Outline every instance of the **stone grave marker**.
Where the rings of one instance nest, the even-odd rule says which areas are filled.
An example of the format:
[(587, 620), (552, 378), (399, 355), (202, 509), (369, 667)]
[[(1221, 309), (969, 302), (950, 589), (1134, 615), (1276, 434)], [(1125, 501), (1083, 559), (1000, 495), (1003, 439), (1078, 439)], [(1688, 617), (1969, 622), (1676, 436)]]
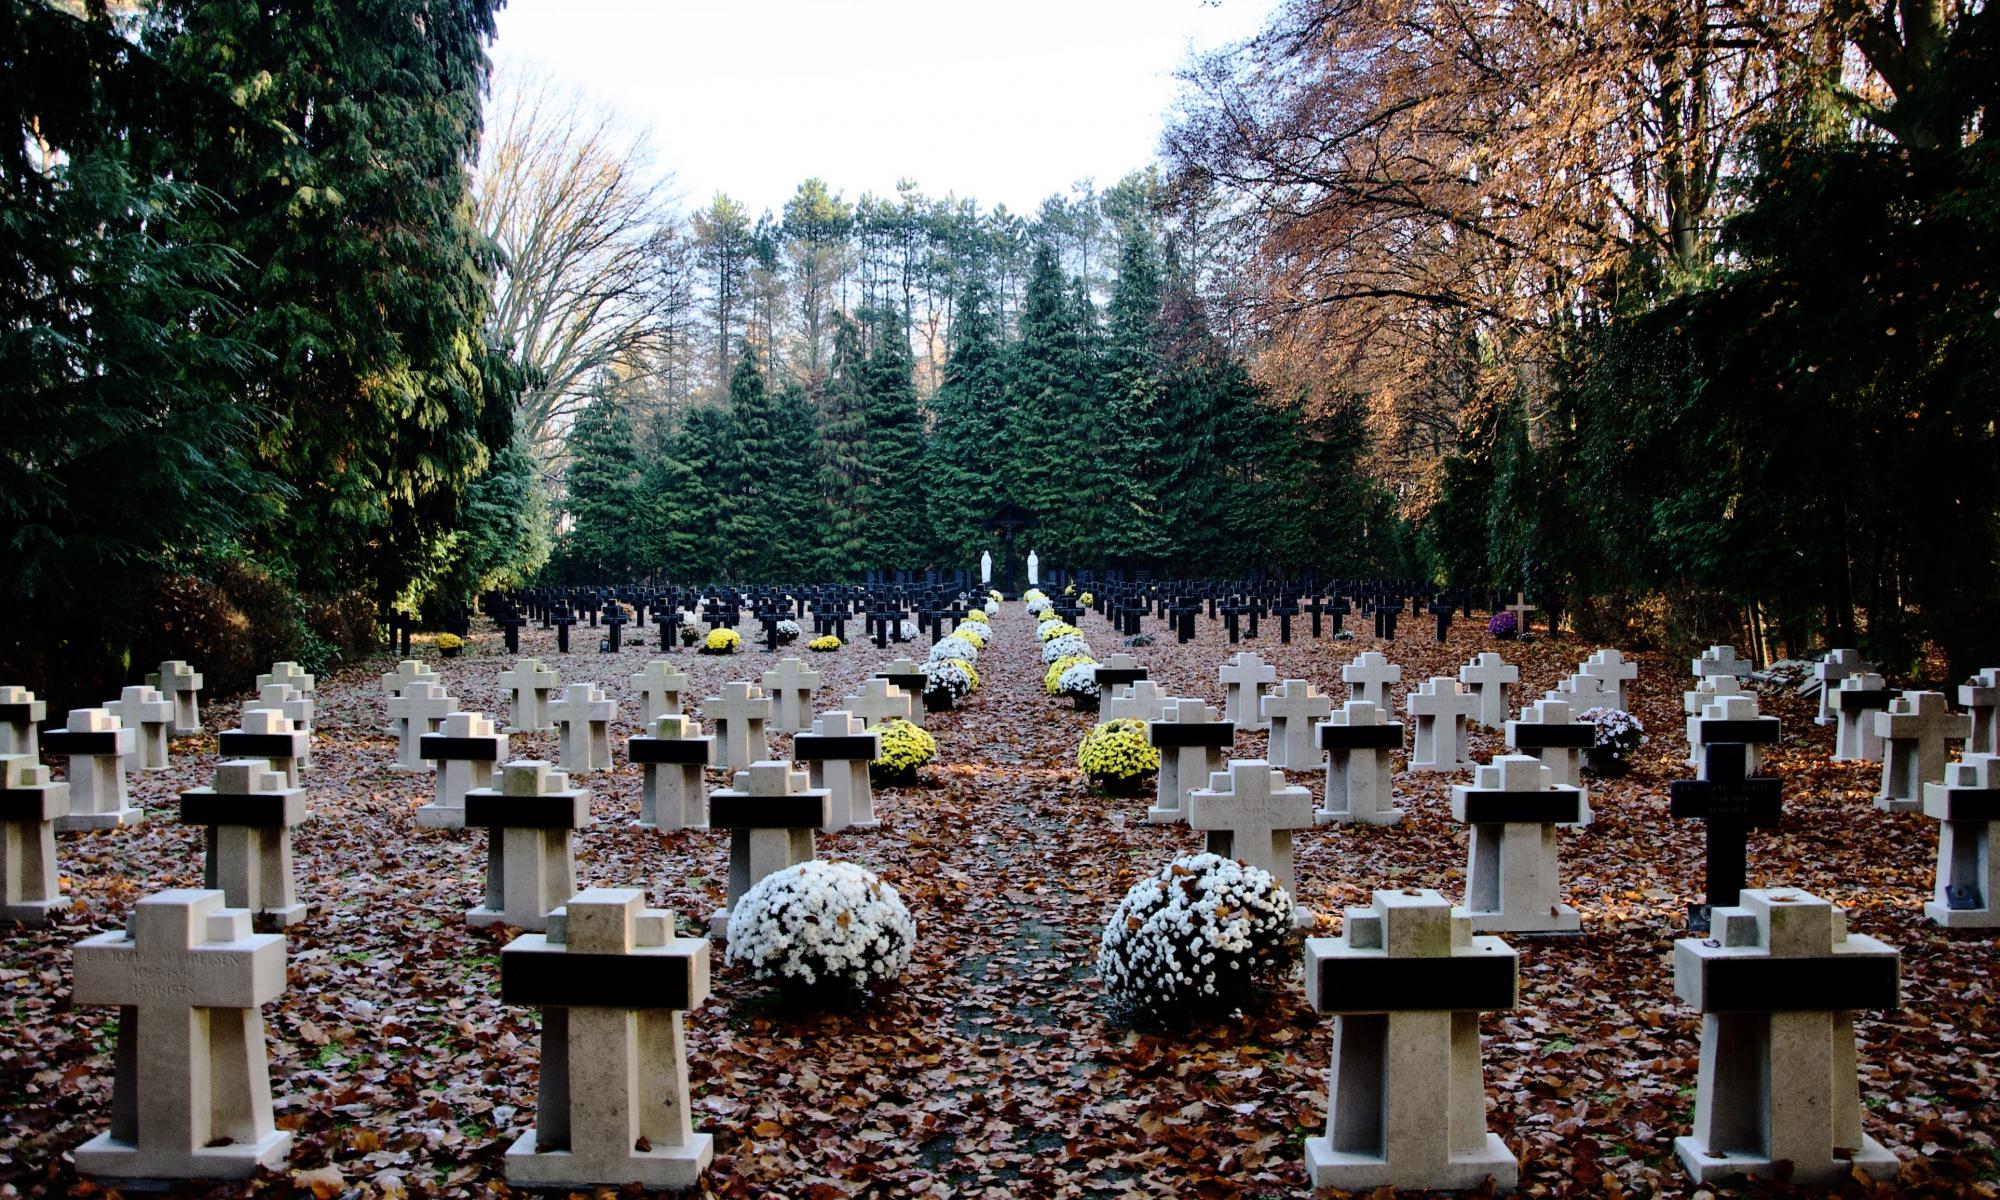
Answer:
[(1584, 800), (1580, 789), (1553, 784), (1550, 770), (1532, 757), (1505, 754), (1478, 768), (1474, 784), (1452, 787), (1452, 817), (1472, 827), (1466, 886), (1467, 905), (1475, 930), (1522, 932), (1572, 932), (1581, 929), (1578, 910), (1562, 902), (1557, 825), (1580, 823)]
[(1148, 823), (1171, 823), (1184, 820), (1186, 792), (1204, 785), (1214, 773), (1223, 769), (1227, 751), (1234, 743), (1236, 726), (1220, 720), (1216, 710), (1198, 699), (1184, 698), (1177, 699), (1160, 720), (1148, 723), (1148, 742), (1160, 751), (1162, 761), (1156, 777), (1156, 799), (1147, 816)]
[(663, 830), (707, 829), (704, 770), (716, 761), (716, 737), (703, 733), (701, 723), (689, 715), (676, 713), (655, 717), (651, 736), (634, 736), (627, 740), (628, 761), (644, 765), (639, 827)]
[(1389, 662), (1380, 652), (1366, 651), (1341, 668), (1342, 680), (1351, 686), (1351, 699), (1369, 702), (1385, 712), (1393, 711), (1389, 700), (1390, 688), (1402, 680), (1401, 666)]
[(287, 660), (274, 663), (270, 672), (257, 675), (254, 682), (254, 689), (261, 692), (265, 687), (278, 684), (291, 687), (303, 696), (310, 696), (316, 693), (316, 679), (312, 674), (305, 672), (297, 662)]
[(1405, 696), (1406, 713), (1415, 720), (1415, 731), (1409, 769), (1413, 771), (1455, 771), (1471, 767), (1469, 743), (1469, 721), (1477, 713), (1478, 698), (1461, 690), (1455, 679), (1436, 675)]
[(1233, 760), (1224, 771), (1213, 773), (1207, 787), (1191, 789), (1186, 797), (1189, 828), (1206, 833), (1207, 851), (1268, 871), (1294, 900), (1295, 913), (1301, 921), (1309, 920), (1309, 910), (1299, 902), (1293, 863), (1292, 833), (1314, 827), (1314, 813), (1309, 789), (1287, 784), (1284, 774), (1263, 760)]
[(550, 704), (549, 715), (556, 723), (559, 741), (559, 759), (562, 770), (571, 775), (612, 768), (609, 734), (609, 723), (620, 715), (617, 703), (609, 698), (594, 684), (582, 683), (568, 686), (560, 699)]
[(1814, 667), (1814, 676), (1819, 684), (1818, 694), (1819, 708), (1815, 723), (1823, 725), (1834, 723), (1837, 716), (1833, 701), (1843, 680), (1851, 676), (1874, 671), (1877, 665), (1864, 661), (1857, 650), (1844, 648), (1830, 650)]
[(820, 686), (821, 674), (796, 657), (786, 657), (764, 673), (762, 679), (764, 691), (775, 701), (774, 730), (784, 733), (798, 733), (810, 728), (813, 722), (813, 695)]
[(1315, 728), (1319, 747), (1327, 756), (1327, 775), (1322, 806), (1315, 814), (1318, 823), (1397, 824), (1406, 812), (1394, 806), (1392, 754), (1403, 747), (1405, 731), (1403, 723), (1389, 721), (1387, 712), (1368, 701), (1350, 700)]
[(1177, 698), (1161, 690), (1157, 683), (1149, 679), (1142, 679), (1117, 690), (1102, 700), (1101, 712), (1104, 720), (1133, 719), (1148, 722), (1162, 719), (1167, 709)]
[(1599, 706), (1614, 706), (1616, 697), (1607, 679), (1574, 672), (1557, 683), (1556, 689), (1546, 694), (1562, 700), (1579, 714)]
[(811, 788), (825, 788), (829, 794), (829, 817), (821, 832), (833, 833), (849, 827), (873, 828), (880, 824), (873, 811), (869, 764), (880, 755), (880, 733), (868, 729), (863, 721), (840, 709), (824, 713), (815, 721), (811, 732), (794, 736), (794, 758), (808, 767)]
[(1715, 908), (1734, 907), (1747, 881), (1747, 838), (1749, 829), (1776, 827), (1782, 813), (1782, 786), (1778, 778), (1749, 775), (1750, 748), (1740, 743), (1712, 742), (1704, 746), (1704, 762), (1697, 780), (1670, 782), (1670, 815), (1677, 818), (1702, 820), (1705, 824), (1705, 902), (1689, 906), (1689, 931), (1708, 933)]
[(127, 771), (157, 772), (169, 769), (169, 733), (175, 714), (174, 703), (156, 689), (141, 684), (122, 688), (119, 699), (107, 702), (103, 707), (116, 718), (123, 727), (135, 733), (134, 750), (124, 763)]
[(1784, 1179), (1795, 1185), (1818, 1187), (1845, 1184), (1856, 1171), (1878, 1180), (1893, 1177), (1898, 1165), (1894, 1156), (1862, 1130), (1853, 1011), (1897, 1007), (1900, 1001), (1899, 955), (1876, 939), (1848, 932), (1845, 912), (1806, 892), (1790, 889), (1748, 889), (1737, 906), (1713, 911), (1713, 937), (1679, 939), (1674, 945), (1675, 997), (1703, 1012), (1693, 1133), (1675, 1140), (1675, 1152), (1697, 1183), (1712, 1183), (1747, 1176)]
[(1581, 787), (1580, 761), (1583, 752), (1595, 745), (1596, 727), (1577, 718), (1568, 702), (1555, 698), (1546, 698), (1524, 707), (1520, 718), (1507, 721), (1505, 728), (1506, 749), (1533, 756), (1552, 771), (1552, 783)]
[(502, 686), (510, 692), (509, 722), (503, 731), (510, 734), (551, 731), (555, 728), (547, 713), (552, 694), (559, 686), (559, 673), (546, 667), (537, 658), (523, 658), (517, 660), (512, 670), (502, 673), (499, 678)]
[(289, 685), (271, 682), (260, 687), (257, 699), (244, 703), (244, 712), (268, 710), (280, 713), (290, 721), (293, 728), (305, 734), (304, 752), (299, 764), (302, 769), (310, 769), (312, 764), (312, 738), (315, 701)]
[(203, 732), (198, 709), (198, 695), (203, 687), (203, 677), (182, 660), (169, 660), (161, 663), (157, 672), (146, 677), (145, 682), (165, 695), (174, 704), (173, 736), (191, 736)]
[(723, 753), (723, 768), (732, 775), (748, 769), (751, 764), (768, 759), (769, 747), (766, 727), (773, 710), (772, 701), (758, 685), (745, 681), (732, 681), (724, 685), (721, 695), (704, 699), (703, 714), (711, 720)]
[(1744, 743), (1748, 756), (1746, 770), (1754, 775), (1761, 766), (1761, 746), (1777, 744), (1783, 729), (1779, 718), (1760, 714), (1754, 695), (1723, 695), (1707, 705), (1699, 716), (1688, 718), (1687, 735), (1691, 751), (1691, 762), (1698, 767), (1701, 763), (1702, 747), (1710, 742)]
[(43, 748), (50, 756), (67, 758), (65, 777), (69, 787), (70, 811), (56, 821), (57, 832), (89, 831), (138, 824), (145, 818), (143, 812), (130, 803), (123, 763), (133, 748), (136, 736), (103, 708), (70, 709), (64, 730), (52, 730), (42, 738)]
[(1375, 890), (1371, 908), (1348, 908), (1340, 937), (1305, 939), (1305, 980), (1308, 1004), (1317, 1012), (1336, 1016), (1326, 1133), (1305, 1139), (1305, 1168), (1311, 1186), (1360, 1193), (1378, 1189), (1455, 1191), (1481, 1188), (1490, 1177), (1499, 1190), (1512, 1190), (1520, 1180), (1517, 1160), (1498, 1135), (1488, 1132), (1480, 1032), (1480, 1012), (1512, 1010), (1519, 1002), (1516, 952), (1495, 936), (1475, 936), (1472, 916), (1463, 908), (1453, 908), (1436, 890)]
[(1922, 807), (1923, 784), (1943, 781), (1948, 753), (1946, 741), (1966, 739), (1972, 730), (1970, 717), (1951, 712), (1943, 692), (1906, 690), (1891, 702), (1888, 709), (1874, 715), (1875, 732), (1883, 743), (1883, 775), (1875, 801), (1877, 807), (1892, 812), (1916, 811)]
[(459, 702), (438, 683), (419, 681), (406, 684), (401, 693), (388, 701), (387, 710), (398, 738), (398, 759), (390, 769), (407, 772), (431, 771), (432, 765), (421, 757), (421, 739), (425, 735), (436, 731), (450, 714), (459, 709)]
[(1260, 701), (1265, 691), (1275, 683), (1277, 675), (1276, 668), (1265, 662), (1254, 652), (1242, 651), (1232, 656), (1219, 670), (1219, 678), (1225, 689), (1223, 719), (1241, 729), (1266, 729), (1269, 723), (1261, 716)]
[(1275, 767), (1301, 771), (1314, 769), (1320, 765), (1320, 756), (1314, 740), (1314, 729), (1317, 723), (1328, 718), (1332, 711), (1332, 700), (1321, 694), (1305, 679), (1288, 679), (1262, 697), (1259, 703), (1259, 713), (1270, 729), (1266, 759)]
[(406, 659), (399, 662), (394, 670), (383, 674), (379, 678), (385, 700), (402, 695), (405, 689), (415, 683), (441, 684), (441, 679), (433, 669), (420, 660)]
[(692, 1130), (683, 1013), (699, 1006), (709, 995), (709, 946), (705, 939), (675, 937), (673, 913), (645, 908), (644, 889), (590, 888), (550, 913), (546, 934), (522, 934), (501, 953), (501, 1002), (541, 1010), (541, 1043), (535, 1128), (517, 1138), (504, 1155), (506, 1179), (513, 1188), (591, 1191), (600, 1188), (686, 1189), (695, 1185), (713, 1158), (712, 1137)]
[(262, 759), (225, 760), (217, 766), (213, 785), (184, 791), (180, 796), (180, 819), (183, 824), (205, 827), (204, 887), (222, 891), (229, 908), (247, 910), (258, 923), (280, 927), (303, 921), (309, 908), (298, 900), (290, 830), (307, 819), (303, 789), (290, 785)]
[(1728, 696), (1748, 695), (1754, 697), (1754, 693), (1745, 690), (1736, 676), (1720, 675), (1701, 680), (1694, 689), (1683, 692), (1683, 711), (1688, 716), (1698, 716), (1709, 704)]
[(51, 781), (50, 770), (26, 755), (0, 755), (0, 918), (31, 926), (45, 925), (51, 914), (68, 909), (75, 901), (61, 894), (54, 834), (55, 822), (69, 811), (69, 784)]
[(2000, 856), (1996, 856), (1996, 827), (2000, 827), (2000, 755), (1967, 754), (1961, 761), (1948, 764), (1944, 782), (1924, 785), (1924, 813), (1941, 823), (1933, 899), (1925, 904), (1925, 915), (1936, 924), (1949, 928), (2000, 928), (2000, 905), (1996, 905), (1996, 890), (2000, 890)]
[(440, 732), (422, 736), (419, 751), (423, 758), (437, 764), (432, 802), (419, 807), (415, 813), (416, 824), (422, 828), (463, 829), (465, 797), (471, 790), (494, 788), (500, 765), (508, 760), (509, 735), (496, 731), (493, 720), (480, 711), (448, 713)]
[(1971, 729), (1965, 750), (1967, 754), (2000, 754), (2000, 668), (1988, 667), (1974, 675), (1958, 688), (1958, 700), (1971, 720)]
[(225, 759), (263, 759), (284, 778), (283, 787), (297, 788), (301, 785), (299, 775), (307, 752), (308, 734), (296, 728), (283, 713), (272, 709), (253, 709), (245, 708), (237, 729), (224, 731), (218, 735), (218, 753)]
[(1835, 751), (1832, 762), (1879, 762), (1882, 757), (1882, 744), (1874, 723), (1876, 713), (1885, 712), (1894, 697), (1881, 675), (1865, 672), (1843, 679), (1835, 697), (1834, 704), (1837, 719)]
[(878, 676), (865, 681), (859, 694), (846, 697), (843, 707), (847, 711), (861, 718), (869, 728), (876, 729), (897, 718), (911, 719), (912, 709), (922, 707), (915, 704), (916, 695), (891, 684), (887, 679)]
[(733, 786), (709, 794), (709, 823), (712, 828), (731, 831), (726, 907), (710, 916), (709, 935), (726, 938), (729, 915), (745, 894), (768, 874), (814, 858), (814, 833), (830, 819), (830, 794), (826, 788), (810, 788), (807, 772), (795, 770), (789, 761), (764, 760), (734, 774)]
[(514, 760), (503, 765), (499, 788), (470, 789), (465, 795), (464, 827), (490, 830), (484, 902), (466, 913), (467, 924), (477, 927), (505, 924), (532, 931), (543, 931), (548, 913), (564, 904), (575, 892), (574, 831), (592, 824), (589, 790), (570, 788), (567, 774), (543, 760)]
[(1625, 658), (1617, 649), (1606, 648), (1596, 651), (1579, 668), (1579, 674), (1603, 681), (1606, 686), (1602, 690), (1607, 697), (1606, 702), (1623, 711), (1631, 712), (1631, 685), (1638, 675), (1638, 664)]
[(1458, 681), (1465, 685), (1476, 700), (1476, 719), (1482, 726), (1497, 730), (1504, 727), (1510, 710), (1508, 690), (1519, 682), (1519, 667), (1505, 662), (1500, 654), (1489, 651), (1480, 653), (1458, 671)]
[(1726, 675), (1740, 679), (1749, 675), (1754, 667), (1749, 661), (1739, 658), (1733, 647), (1726, 645), (1712, 645), (1691, 662), (1691, 674), (1698, 681)]
[(688, 676), (667, 659), (658, 658), (650, 660), (644, 669), (630, 677), (631, 686), (643, 696), (643, 719), (645, 724), (652, 725), (659, 717), (682, 714), (684, 700), (689, 684)]
[(221, 890), (159, 891), (136, 902), (127, 929), (99, 934), (79, 942), (73, 949), (73, 1002), (79, 1006), (119, 1006), (110, 1129), (79, 1146), (73, 1156), (79, 1173), (105, 1178), (156, 1179), (248, 1179), (289, 1155), (293, 1135), (274, 1126), (261, 1008), (284, 992), (286, 980), (284, 939), (276, 934), (254, 934), (249, 911), (227, 908)]
[(46, 702), (36, 698), (33, 692), (15, 685), (0, 686), (0, 755), (16, 755), (39, 759), (38, 731), (39, 723), (46, 719)]
[[(924, 728), (928, 710), (921, 699), (928, 684), (921, 665), (908, 658), (899, 658), (889, 664), (875, 676), (886, 681), (903, 692), (911, 698), (911, 712), (908, 719), (920, 728)], [(853, 711), (851, 703), (848, 708)]]
[(1110, 655), (1093, 669), (1093, 676), (1099, 688), (1101, 703), (1108, 703), (1115, 693), (1148, 680), (1148, 670), (1132, 655), (1121, 652)]

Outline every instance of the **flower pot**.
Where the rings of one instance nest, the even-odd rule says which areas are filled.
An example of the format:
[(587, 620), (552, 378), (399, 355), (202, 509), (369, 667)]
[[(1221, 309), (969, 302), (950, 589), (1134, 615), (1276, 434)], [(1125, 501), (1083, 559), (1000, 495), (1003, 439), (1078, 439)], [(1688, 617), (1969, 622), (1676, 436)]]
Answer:
[(926, 710), (931, 712), (948, 711), (953, 709), (955, 702), (951, 690), (939, 688), (928, 690), (923, 694), (923, 699)]
[(1107, 795), (1117, 797), (1130, 797), (1138, 795), (1142, 792), (1149, 777), (1143, 774), (1136, 775), (1112, 775), (1094, 776), (1092, 782)]
[(917, 767), (895, 770), (871, 765), (870, 770), (871, 780), (876, 787), (906, 787), (915, 786), (917, 782)]
[(463, 647), (452, 647), (439, 649), (440, 656), (447, 659), (459, 657), (463, 652)]
[(1593, 775), (1603, 778), (1613, 778), (1625, 776), (1631, 770), (1631, 764), (1628, 759), (1607, 749), (1591, 748), (1584, 752), (1585, 766)]
[(1079, 693), (1073, 696), (1075, 711), (1084, 712), (1099, 712), (1101, 699), (1100, 695)]

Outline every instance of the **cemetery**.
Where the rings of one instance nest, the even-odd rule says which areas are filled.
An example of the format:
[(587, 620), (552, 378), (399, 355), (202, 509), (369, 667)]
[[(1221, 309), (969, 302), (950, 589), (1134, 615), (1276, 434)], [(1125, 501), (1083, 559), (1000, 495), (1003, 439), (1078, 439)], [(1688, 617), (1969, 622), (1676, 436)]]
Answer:
[(2000, 307), (1999, 11), (1989, 5), (1387, 6), (1328, 0), (1096, 0), (1086, 5), (0, 0), (0, 99), (15, 123), (0, 159), (0, 595), (0, 1200), (624, 1200), (1451, 1197), (2000, 1200)]

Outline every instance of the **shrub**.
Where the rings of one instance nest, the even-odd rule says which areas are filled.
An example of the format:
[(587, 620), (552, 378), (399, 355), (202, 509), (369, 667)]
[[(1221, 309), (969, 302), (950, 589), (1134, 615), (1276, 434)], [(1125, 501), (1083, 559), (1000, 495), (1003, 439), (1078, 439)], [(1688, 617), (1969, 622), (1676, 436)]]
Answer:
[(1132, 718), (1121, 718), (1097, 724), (1082, 740), (1078, 752), (1078, 767), (1094, 781), (1103, 782), (1132, 780), (1157, 772), (1161, 763), (1160, 751), (1150, 744), (1145, 722)]
[(734, 654), (741, 647), (741, 637), (732, 629), (718, 628), (710, 631), (704, 640), (701, 649), (701, 653), (711, 655), (725, 655)]
[(1293, 900), (1268, 872), (1210, 853), (1179, 858), (1133, 886), (1107, 920), (1096, 964), (1109, 999), (1130, 1013), (1163, 1020), (1177, 1020), (1238, 1007), (1249, 997), (1254, 982), (1287, 960), (1293, 923)]
[(871, 764), (871, 770), (882, 780), (909, 780), (920, 767), (934, 760), (937, 750), (935, 740), (927, 731), (902, 718), (895, 718), (880, 727), (880, 754)]
[(161, 576), (139, 596), (129, 670), (137, 677), (167, 659), (183, 659), (203, 674), (206, 693), (215, 697), (246, 691), (273, 661), (302, 659), (306, 644), (304, 605), (284, 582), (241, 559), (219, 563), (206, 580), (190, 574)]
[(831, 652), (839, 649), (842, 644), (839, 638), (831, 634), (825, 634), (813, 638), (807, 644), (807, 649), (816, 652)]
[(803, 987), (826, 988), (861, 995), (875, 985), (896, 979), (908, 966), (916, 935), (915, 924), (895, 888), (856, 864), (810, 860), (766, 875), (737, 901), (729, 919), (727, 962), (747, 966), (753, 978), (793, 990)]

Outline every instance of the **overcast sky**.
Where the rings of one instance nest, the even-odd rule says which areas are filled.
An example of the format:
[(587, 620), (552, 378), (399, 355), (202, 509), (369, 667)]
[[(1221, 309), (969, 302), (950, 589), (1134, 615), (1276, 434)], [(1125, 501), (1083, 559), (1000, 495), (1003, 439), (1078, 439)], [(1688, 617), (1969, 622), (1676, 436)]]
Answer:
[(801, 180), (816, 174), (852, 201), (864, 191), (891, 194), (899, 177), (912, 178), (933, 196), (951, 192), (1023, 212), (1087, 176), (1103, 187), (1152, 160), (1177, 86), (1173, 75), (1192, 49), (1209, 49), (1255, 33), (1272, 0), (571, 0), (513, 0), (500, 12), (496, 63), (537, 66), (576, 83), (650, 131), (657, 162), (673, 172), (682, 201), (696, 205), (723, 189), (756, 211), (779, 208)]

